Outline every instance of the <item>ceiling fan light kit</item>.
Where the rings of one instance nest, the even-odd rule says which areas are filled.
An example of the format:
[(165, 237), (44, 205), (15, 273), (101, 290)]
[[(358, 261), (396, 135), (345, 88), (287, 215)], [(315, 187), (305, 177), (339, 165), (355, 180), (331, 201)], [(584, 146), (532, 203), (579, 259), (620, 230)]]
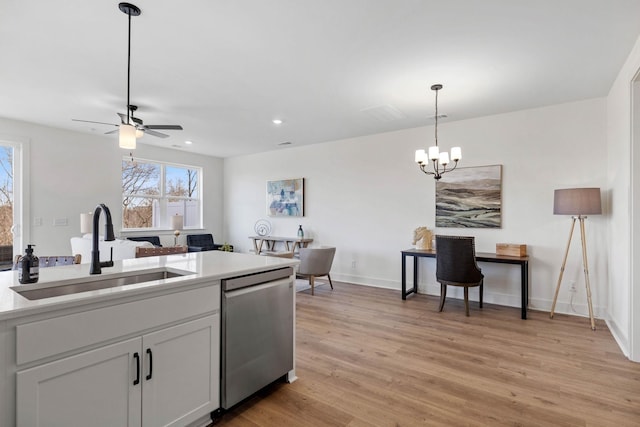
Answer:
[(120, 148), (127, 149), (136, 149), (136, 135), (137, 131), (134, 125), (121, 124), (119, 128), (119, 144)]

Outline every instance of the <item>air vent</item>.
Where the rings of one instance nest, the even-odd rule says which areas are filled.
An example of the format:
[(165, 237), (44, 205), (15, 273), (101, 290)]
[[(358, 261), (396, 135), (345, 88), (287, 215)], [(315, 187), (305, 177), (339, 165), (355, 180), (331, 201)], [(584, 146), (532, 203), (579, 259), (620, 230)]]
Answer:
[(360, 111), (379, 121), (384, 122), (388, 122), (396, 120), (405, 119), (406, 115), (396, 107), (392, 105), (387, 104), (387, 105), (378, 106), (367, 108)]
[(280, 146), (283, 146), (292, 145), (292, 142), (288, 141), (284, 142), (282, 142), (276, 145)]

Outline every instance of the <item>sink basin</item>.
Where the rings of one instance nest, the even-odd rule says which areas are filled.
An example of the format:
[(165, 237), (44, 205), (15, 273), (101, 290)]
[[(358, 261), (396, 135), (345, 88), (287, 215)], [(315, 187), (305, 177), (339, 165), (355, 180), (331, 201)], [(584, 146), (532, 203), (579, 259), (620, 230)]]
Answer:
[(11, 287), (11, 289), (29, 300), (38, 300), (53, 297), (110, 288), (115, 287), (167, 279), (189, 275), (194, 273), (184, 271), (165, 269), (159, 270), (148, 270), (108, 276), (109, 277), (94, 276), (86, 278), (41, 284), (23, 285)]

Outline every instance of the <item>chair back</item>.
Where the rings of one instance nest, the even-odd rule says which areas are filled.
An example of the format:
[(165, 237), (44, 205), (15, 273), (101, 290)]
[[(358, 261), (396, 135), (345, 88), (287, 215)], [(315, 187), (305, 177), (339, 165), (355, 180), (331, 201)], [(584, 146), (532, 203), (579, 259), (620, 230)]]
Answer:
[(192, 234), (186, 236), (187, 246), (205, 247), (214, 246), (214, 239), (212, 234)]
[(474, 237), (436, 235), (436, 276), (438, 282), (446, 282), (462, 284), (471, 284), (480, 282), (483, 278), (481, 271), (478, 267), (476, 262)]
[(335, 253), (336, 247), (325, 247), (323, 248), (300, 248), (299, 251), (300, 263), (298, 272), (301, 274), (308, 275), (321, 276), (329, 274), (331, 269), (332, 263)]
[[(39, 268), (43, 268), (66, 265), (81, 264), (81, 257), (80, 253), (75, 255), (67, 256), (39, 256)], [(16, 255), (13, 265), (12, 269), (15, 270), (22, 268), (22, 255)]]
[(155, 256), (176, 254), (183, 253), (187, 252), (187, 246), (176, 246), (174, 247), (136, 247), (136, 251), (135, 256), (137, 258)]
[(141, 242), (139, 241), (146, 241), (151, 243), (155, 246), (158, 247), (162, 247), (159, 236), (140, 236), (138, 237), (127, 237), (128, 240)]

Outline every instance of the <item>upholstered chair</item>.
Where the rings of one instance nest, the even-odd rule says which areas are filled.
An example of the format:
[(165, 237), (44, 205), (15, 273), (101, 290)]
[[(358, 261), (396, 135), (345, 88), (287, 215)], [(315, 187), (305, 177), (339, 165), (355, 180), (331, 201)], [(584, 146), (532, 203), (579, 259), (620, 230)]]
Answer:
[(320, 248), (300, 248), (299, 251), (300, 263), (297, 275), (304, 277), (308, 277), (312, 295), (314, 295), (314, 290), (315, 278), (318, 277), (327, 276), (332, 290), (333, 288), (330, 272), (336, 248), (334, 247), (324, 247)]
[(479, 307), (482, 308), (483, 302), (483, 275), (480, 269), (476, 264), (474, 237), (452, 236), (436, 235), (436, 279), (441, 285), (441, 294), (439, 310), (441, 312), (445, 304), (447, 286), (458, 286), (464, 288), (464, 299), (466, 316), (469, 316), (469, 312), (468, 291), (469, 287), (479, 286)]

